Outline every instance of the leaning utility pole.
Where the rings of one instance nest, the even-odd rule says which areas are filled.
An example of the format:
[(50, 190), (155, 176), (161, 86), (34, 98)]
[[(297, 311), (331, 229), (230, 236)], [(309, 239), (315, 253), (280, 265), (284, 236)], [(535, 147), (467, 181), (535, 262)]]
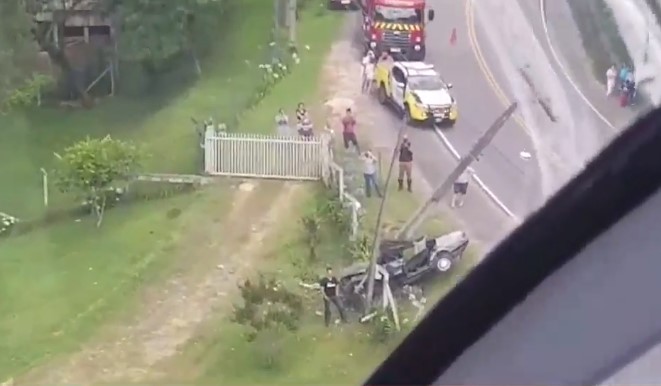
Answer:
[(478, 140), (469, 153), (462, 158), (456, 168), (450, 174), (436, 189), (429, 200), (422, 205), (407, 222), (399, 232), (396, 238), (403, 239), (409, 239), (412, 235), (422, 223), (429, 208), (440, 201), (450, 190), (456, 180), (469, 166), (472, 162), (478, 158), (483, 151), (491, 142), (500, 129), (501, 129), (517, 108), (517, 103), (515, 102), (507, 108), (507, 110), (500, 116), (493, 123)]
[(407, 123), (403, 122), (398, 131), (398, 138), (392, 154), (389, 166), (385, 183), (383, 187), (383, 196), (381, 200), (376, 222), (371, 253), (371, 257), (367, 279), (367, 286), (366, 311), (371, 310), (373, 298), (376, 272), (376, 263), (379, 253), (379, 246), (381, 242), (381, 229), (382, 217), (388, 195), (388, 189), (393, 172), (395, 161), (397, 158), (397, 154), (399, 149), (407, 127)]

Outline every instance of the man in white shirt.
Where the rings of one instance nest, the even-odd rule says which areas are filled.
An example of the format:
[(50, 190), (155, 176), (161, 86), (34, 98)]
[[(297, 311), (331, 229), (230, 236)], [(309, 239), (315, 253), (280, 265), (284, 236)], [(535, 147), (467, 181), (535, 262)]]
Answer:
[(368, 53), (363, 57), (362, 62), (362, 93), (369, 93), (371, 89), (374, 77), (375, 67), (374, 59), (374, 55), (372, 51), (368, 51)]
[(470, 179), (474, 173), (473, 168), (467, 168), (457, 179), (454, 183), (453, 188), (453, 195), (451, 203), (452, 208), (462, 207), (464, 203), (464, 199), (467, 192), (468, 184)]
[(616, 83), (618, 73), (615, 65), (613, 65), (607, 70), (606, 74), (607, 86), (606, 94), (607, 96), (611, 96), (614, 90)]
[(373, 187), (378, 197), (382, 197), (377, 181), (377, 160), (375, 156), (369, 151), (365, 151), (361, 156), (361, 160), (363, 163), (363, 170), (365, 186), (365, 193), (367, 198), (371, 197), (371, 191)]

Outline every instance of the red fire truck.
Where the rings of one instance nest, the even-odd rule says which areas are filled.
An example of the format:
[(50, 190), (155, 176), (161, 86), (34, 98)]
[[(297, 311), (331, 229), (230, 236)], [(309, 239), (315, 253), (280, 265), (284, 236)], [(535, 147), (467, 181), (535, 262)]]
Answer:
[(404, 60), (421, 61), (425, 59), (426, 50), (425, 43), (425, 22), (434, 20), (434, 9), (426, 9), (426, 0), (362, 0), (363, 18), (363, 26), (365, 49), (372, 49), (377, 55), (384, 51), (389, 51), (395, 60)]

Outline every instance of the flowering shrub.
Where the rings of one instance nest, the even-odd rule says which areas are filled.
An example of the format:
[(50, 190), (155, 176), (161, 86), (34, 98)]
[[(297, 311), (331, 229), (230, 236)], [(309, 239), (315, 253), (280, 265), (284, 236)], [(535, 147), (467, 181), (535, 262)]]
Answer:
[(18, 219), (16, 218), (3, 213), (0, 213), (0, 236), (7, 235), (15, 225), (18, 221)]

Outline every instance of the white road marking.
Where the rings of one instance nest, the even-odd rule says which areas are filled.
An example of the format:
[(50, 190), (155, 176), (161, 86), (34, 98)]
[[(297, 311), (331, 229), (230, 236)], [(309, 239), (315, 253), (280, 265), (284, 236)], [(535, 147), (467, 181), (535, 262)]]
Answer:
[(551, 54), (562, 74), (584, 102), (603, 122), (615, 132), (619, 131), (606, 117), (602, 115), (583, 93), (580, 89), (578, 85), (574, 82), (565, 66), (561, 62), (557, 53), (551, 41), (547, 21), (545, 8), (546, 0), (539, 0), (539, 6), (544, 34), (548, 46)]
[[(517, 223), (521, 223), (521, 219), (510, 210), (484, 182), (476, 173), (470, 175), (476, 183), (484, 192), (495, 205), (509, 217), (516, 221)], [(460, 160), (461, 158), (460, 154), (441, 130), (435, 127), (434, 126), (434, 131), (444, 145), (450, 152), (456, 160)]]

